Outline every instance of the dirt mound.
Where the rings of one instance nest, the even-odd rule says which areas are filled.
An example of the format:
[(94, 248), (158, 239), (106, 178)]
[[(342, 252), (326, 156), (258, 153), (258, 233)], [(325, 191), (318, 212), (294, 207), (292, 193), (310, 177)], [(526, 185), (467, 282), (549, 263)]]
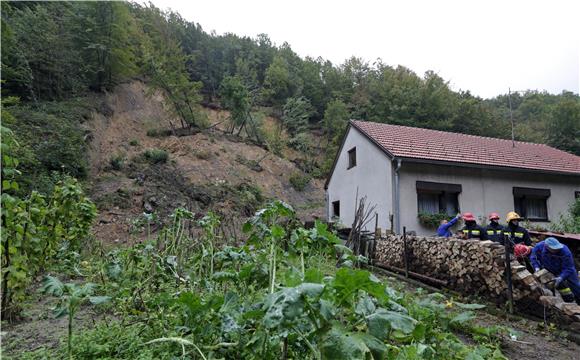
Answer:
[[(289, 182), (290, 175), (304, 176), (292, 161), (277, 156), (241, 138), (223, 133), (228, 113), (224, 111), (206, 109), (209, 121), (214, 127), (205, 131), (187, 136), (159, 136), (159, 130), (177, 128), (179, 123), (165, 108), (162, 94), (151, 91), (143, 82), (135, 81), (117, 86), (115, 91), (105, 96), (102, 108), (108, 110), (95, 113), (88, 124), (91, 135), (90, 154), (91, 194), (100, 209), (99, 223), (96, 228), (96, 236), (106, 242), (126, 242), (138, 239), (144, 234), (131, 234), (134, 224), (144, 212), (153, 212), (163, 219), (176, 207), (185, 207), (195, 212), (203, 213), (212, 210), (226, 217), (242, 218), (251, 215), (258, 204), (268, 198), (285, 200), (296, 208), (300, 217), (304, 219), (323, 216), (324, 197), (323, 180), (312, 180), (303, 191), (296, 191)], [(146, 158), (145, 153), (154, 149), (167, 153), (167, 159), (158, 163)], [(275, 119), (266, 118), (270, 126)]]

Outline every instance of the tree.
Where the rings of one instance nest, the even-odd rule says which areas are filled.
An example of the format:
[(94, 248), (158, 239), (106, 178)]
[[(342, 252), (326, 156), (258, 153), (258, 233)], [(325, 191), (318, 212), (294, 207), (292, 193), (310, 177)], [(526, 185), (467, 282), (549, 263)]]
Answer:
[(223, 79), (220, 88), (220, 94), (223, 107), (230, 111), (231, 128), (229, 133), (232, 133), (238, 127), (242, 129), (248, 118), (251, 108), (251, 99), (249, 91), (244, 85), (241, 78), (238, 76), (228, 76)]
[(283, 116), (282, 120), (286, 128), (291, 135), (294, 136), (306, 130), (308, 125), (308, 121), (314, 112), (313, 108), (309, 101), (303, 97), (296, 98), (289, 98), (286, 102), (283, 108)]
[(135, 22), (129, 11), (128, 5), (121, 2), (88, 2), (83, 4), (85, 12), (84, 24), (86, 28), (83, 40), (86, 51), (85, 59), (89, 66), (87, 70), (91, 78), (91, 88), (98, 91), (111, 88), (122, 79), (137, 74), (137, 69), (135, 55), (137, 44), (134, 43), (139, 39)]
[(548, 144), (577, 155), (580, 155), (580, 101), (572, 95), (559, 103), (552, 112), (552, 120), (549, 124), (548, 129)]
[(291, 96), (290, 74), (287, 62), (280, 56), (276, 56), (266, 71), (264, 83), (263, 94), (264, 99), (269, 103), (280, 108), (287, 98)]
[(324, 121), (325, 129), (327, 136), (327, 143), (336, 143), (338, 138), (341, 136), (348, 122), (350, 115), (347, 108), (346, 104), (340, 100), (336, 99), (328, 103), (326, 109), (324, 113)]
[(205, 117), (201, 110), (201, 98), (200, 91), (202, 87), (202, 82), (192, 82), (185, 67), (192, 58), (184, 54), (182, 49), (170, 32), (162, 14), (153, 8), (148, 14), (148, 18), (143, 22), (144, 32), (148, 33), (148, 38), (144, 42), (141, 50), (144, 61), (142, 67), (145, 74), (149, 76), (151, 85), (165, 92), (169, 107), (180, 120), (182, 127), (202, 127), (205, 121)]

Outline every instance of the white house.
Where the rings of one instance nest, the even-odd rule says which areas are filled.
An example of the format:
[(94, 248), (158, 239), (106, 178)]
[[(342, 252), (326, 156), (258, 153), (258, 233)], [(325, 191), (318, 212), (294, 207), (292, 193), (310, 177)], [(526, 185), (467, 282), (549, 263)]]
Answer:
[[(419, 214), (471, 212), (483, 222), (489, 212), (498, 212), (503, 217), (508, 212), (514, 210), (531, 222), (543, 223), (558, 220), (561, 214), (566, 212), (574, 199), (580, 197), (580, 157), (545, 145), (409, 127), (360, 121), (350, 121), (347, 131), (335, 160), (332, 171), (325, 185), (327, 213), (328, 220), (338, 219), (346, 226), (350, 227), (354, 219), (356, 197), (367, 196), (368, 202), (377, 206), (378, 226), (385, 230), (390, 228), (389, 214), (394, 215), (393, 227), (396, 233), (402, 232), (403, 227), (418, 234), (433, 234), (435, 230), (423, 226), (419, 221)], [(369, 226), (374, 227), (374, 220)]]

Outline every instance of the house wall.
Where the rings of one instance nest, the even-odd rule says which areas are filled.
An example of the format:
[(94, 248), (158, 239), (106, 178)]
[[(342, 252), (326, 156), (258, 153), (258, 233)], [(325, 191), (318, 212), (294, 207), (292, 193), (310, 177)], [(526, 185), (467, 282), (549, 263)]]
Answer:
[[(333, 211), (332, 206), (333, 201), (340, 201), (340, 222), (350, 228), (354, 220), (355, 205), (358, 187), (358, 200), (367, 195), (367, 204), (376, 205), (376, 210), (379, 214), (378, 226), (384, 229), (390, 228), (389, 214), (392, 213), (392, 168), (390, 159), (375, 144), (370, 141), (355, 128), (350, 127), (341, 149), (333, 172), (328, 184), (326, 197), (327, 201), (327, 218), (331, 219)], [(356, 146), (357, 164), (354, 168), (348, 169), (348, 151)], [(374, 218), (368, 225), (368, 230), (374, 230), (375, 223)]]
[[(557, 221), (562, 213), (566, 212), (575, 198), (575, 191), (580, 191), (580, 176), (563, 176), (500, 170), (492, 170), (450, 166), (411, 163), (403, 161), (400, 173), (401, 209), (401, 226), (405, 226), (408, 231), (414, 230), (420, 235), (434, 234), (436, 230), (423, 227), (417, 220), (418, 211), (416, 181), (427, 181), (458, 184), (462, 184), (462, 191), (459, 195), (459, 206), (461, 212), (472, 212), (481, 222), (486, 220), (486, 215), (493, 211), (498, 212), (502, 218), (502, 224), (506, 214), (514, 209), (513, 187), (523, 187), (551, 189), (551, 196), (547, 199), (548, 217), (550, 221)], [(541, 226), (547, 226), (546, 222), (540, 222)]]

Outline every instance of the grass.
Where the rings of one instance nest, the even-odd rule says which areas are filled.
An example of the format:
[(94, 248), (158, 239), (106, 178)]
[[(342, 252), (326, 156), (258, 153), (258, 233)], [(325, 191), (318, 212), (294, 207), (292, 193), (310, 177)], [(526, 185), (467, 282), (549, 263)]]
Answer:
[(143, 153), (145, 158), (149, 163), (153, 164), (157, 164), (166, 163), (169, 157), (169, 155), (167, 151), (160, 149), (148, 149)]

